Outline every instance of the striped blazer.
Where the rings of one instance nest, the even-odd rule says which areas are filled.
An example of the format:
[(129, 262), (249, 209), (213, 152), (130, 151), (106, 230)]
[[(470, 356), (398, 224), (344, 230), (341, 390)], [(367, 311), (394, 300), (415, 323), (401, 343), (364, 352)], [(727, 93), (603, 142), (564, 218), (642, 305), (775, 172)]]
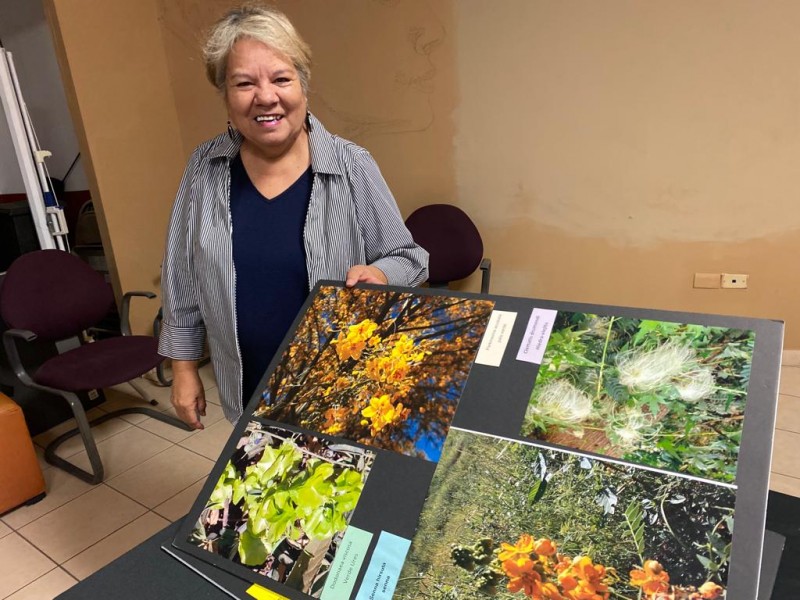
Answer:
[[(191, 156), (181, 181), (170, 220), (162, 271), (163, 325), (159, 341), (159, 353), (166, 357), (181, 360), (196, 360), (202, 356), (207, 337), (225, 416), (234, 423), (242, 414), (242, 380), (242, 369), (236, 329), (235, 274), (232, 249), (232, 228), (229, 204), (230, 188), (230, 162), (239, 151), (243, 139), (238, 134), (233, 138), (223, 134), (199, 146)], [(365, 149), (329, 133), (313, 115), (308, 114), (308, 122), (313, 184), (304, 230), (304, 241), (309, 290), (321, 279), (343, 280), (349, 268), (356, 264), (369, 264), (382, 269), (391, 285), (414, 286), (426, 281), (428, 253), (415, 243), (405, 226), (395, 201), (374, 160)]]

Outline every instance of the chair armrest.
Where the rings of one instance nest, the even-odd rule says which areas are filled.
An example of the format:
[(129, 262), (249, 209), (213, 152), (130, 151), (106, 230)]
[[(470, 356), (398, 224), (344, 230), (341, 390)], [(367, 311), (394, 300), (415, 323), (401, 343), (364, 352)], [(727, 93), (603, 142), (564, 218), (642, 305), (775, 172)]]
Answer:
[(489, 289), (491, 274), (491, 270), (492, 262), (490, 258), (483, 258), (480, 263), (479, 267), (482, 272), (481, 285), (481, 293), (485, 294), (489, 293)]
[(151, 299), (156, 298), (156, 294), (149, 291), (130, 291), (125, 293), (122, 300), (122, 307), (120, 317), (120, 328), (123, 336), (128, 336), (132, 335), (129, 316), (130, 312), (130, 306), (131, 298), (135, 296)]
[(3, 346), (10, 365), (18, 379), (25, 385), (32, 386), (36, 385), (22, 364), (16, 344), (15, 338), (20, 338), (29, 343), (37, 338), (36, 334), (28, 330), (14, 329), (10, 329), (3, 332)]

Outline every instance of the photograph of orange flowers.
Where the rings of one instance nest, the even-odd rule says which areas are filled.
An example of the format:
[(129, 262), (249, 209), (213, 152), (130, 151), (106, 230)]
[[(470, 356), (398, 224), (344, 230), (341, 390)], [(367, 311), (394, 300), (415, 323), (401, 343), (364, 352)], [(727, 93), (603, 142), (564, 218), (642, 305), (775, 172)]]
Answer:
[(352, 289), (323, 285), (311, 302), (289, 345), (271, 376), (254, 415), (436, 462), (438, 458), (493, 307), (492, 301), (404, 293), (382, 289)]
[(235, 565), (318, 598), (332, 562), (357, 503), (374, 460), (374, 453), (355, 446), (332, 442), (315, 435), (302, 434), (251, 420), (240, 439), (233, 455), (227, 463), (189, 536), (188, 544), (229, 560), (231, 565), (217, 564), (230, 571)]
[(737, 463), (755, 339), (752, 331), (697, 325), (569, 312), (559, 312), (530, 398), (522, 430), (523, 436), (638, 463), (725, 482), (735, 482)]
[(730, 486), (537, 446), (452, 428), (437, 470), (394, 597), (406, 600), (485, 599), (490, 596), (510, 600), (549, 600), (671, 598), (717, 599), (725, 597), (733, 523), (734, 490)]

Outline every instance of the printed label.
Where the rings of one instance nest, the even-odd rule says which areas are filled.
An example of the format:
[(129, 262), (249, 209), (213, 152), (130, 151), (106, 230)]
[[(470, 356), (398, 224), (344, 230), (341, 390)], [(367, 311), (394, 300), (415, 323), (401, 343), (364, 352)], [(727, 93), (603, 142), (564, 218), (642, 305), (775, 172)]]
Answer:
[(368, 549), (373, 534), (350, 525), (347, 529), (335, 556), (321, 596), (321, 600), (345, 600), (349, 599)]
[(411, 543), (409, 540), (384, 531), (380, 536), (366, 573), (355, 600), (391, 600), (407, 553)]
[(493, 310), (474, 363), (490, 366), (500, 366), (517, 314), (514, 312)]
[(517, 356), (518, 360), (524, 361), (540, 365), (548, 342), (557, 313), (557, 310), (541, 309), (533, 309), (532, 314), (528, 323), (524, 337)]

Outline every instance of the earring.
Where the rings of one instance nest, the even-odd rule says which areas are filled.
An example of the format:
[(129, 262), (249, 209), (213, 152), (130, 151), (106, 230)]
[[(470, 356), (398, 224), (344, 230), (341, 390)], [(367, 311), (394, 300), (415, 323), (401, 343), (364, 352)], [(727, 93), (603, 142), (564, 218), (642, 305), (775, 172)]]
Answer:
[(231, 124), (231, 120), (227, 120), (227, 133), (230, 139), (234, 139), (235, 135), (235, 131)]

